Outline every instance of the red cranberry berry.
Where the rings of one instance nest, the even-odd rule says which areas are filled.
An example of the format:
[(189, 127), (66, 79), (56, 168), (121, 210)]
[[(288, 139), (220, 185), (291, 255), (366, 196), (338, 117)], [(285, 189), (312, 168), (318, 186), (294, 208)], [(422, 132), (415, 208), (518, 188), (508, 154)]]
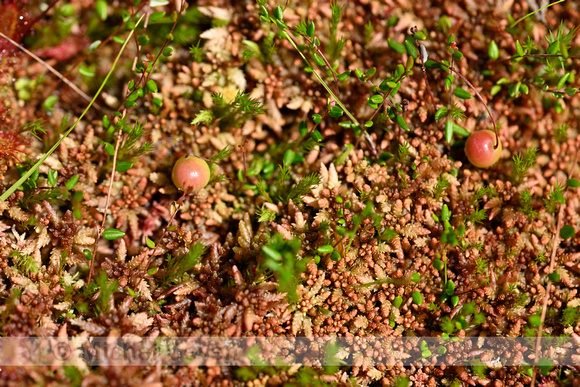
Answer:
[(206, 186), (210, 178), (210, 169), (207, 162), (196, 156), (189, 155), (187, 156), (182, 156), (174, 165), (172, 172), (172, 181), (178, 189), (186, 191), (188, 193), (198, 190)]
[(465, 143), (465, 152), (468, 159), (475, 167), (482, 168), (488, 168), (494, 164), (499, 160), (501, 154), (502, 148), (501, 142), (499, 142), (498, 146), (495, 150), (494, 147), (496, 140), (496, 136), (494, 132), (490, 130), (483, 130), (472, 133)]

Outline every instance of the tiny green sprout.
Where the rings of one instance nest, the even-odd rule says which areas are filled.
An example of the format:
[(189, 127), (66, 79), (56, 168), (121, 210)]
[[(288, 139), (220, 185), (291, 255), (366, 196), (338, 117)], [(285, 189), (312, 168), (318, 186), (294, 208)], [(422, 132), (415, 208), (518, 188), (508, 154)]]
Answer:
[(440, 270), (443, 269), (444, 265), (443, 261), (437, 259), (433, 261), (433, 266), (436, 270)]
[(495, 135), (493, 131), (489, 130), (483, 130), (472, 133), (465, 143), (465, 152), (468, 159), (475, 167), (482, 168), (488, 168), (495, 164), (501, 156), (502, 146), (500, 141), (498, 147), (494, 149)]
[(323, 245), (325, 246), (320, 246), (317, 250), (318, 253), (323, 254), (332, 253), (333, 251), (333, 247), (330, 245)]
[(423, 301), (421, 293), (418, 291), (414, 291), (412, 295), (413, 302), (419, 306), (421, 306)]
[(125, 236), (125, 232), (122, 231), (117, 229), (111, 228), (112, 229), (108, 229), (104, 230), (103, 234), (103, 238), (107, 240), (115, 240), (121, 238)]
[(69, 190), (71, 190), (75, 187), (79, 180), (79, 175), (77, 174), (78, 175), (74, 175), (65, 183), (65, 187)]
[(155, 242), (148, 237), (146, 237), (146, 243), (147, 247), (149, 247), (151, 249), (155, 248)]
[(211, 172), (206, 161), (196, 156), (190, 155), (182, 156), (174, 165), (172, 172), (172, 180), (174, 184), (178, 189), (186, 191), (188, 193), (201, 189), (206, 186), (210, 179)]
[(572, 238), (575, 234), (576, 233), (575, 228), (571, 225), (566, 225), (562, 227), (559, 234), (562, 239), (567, 239)]
[(93, 256), (90, 250), (88, 249), (84, 249), (83, 252), (85, 254), (85, 258), (90, 261), (93, 259)]
[(555, 272), (548, 274), (548, 278), (553, 282), (560, 282), (561, 278), (560, 274), (556, 272)]
[(397, 308), (399, 308), (402, 304), (403, 301), (401, 296), (397, 296), (393, 301), (393, 306)]

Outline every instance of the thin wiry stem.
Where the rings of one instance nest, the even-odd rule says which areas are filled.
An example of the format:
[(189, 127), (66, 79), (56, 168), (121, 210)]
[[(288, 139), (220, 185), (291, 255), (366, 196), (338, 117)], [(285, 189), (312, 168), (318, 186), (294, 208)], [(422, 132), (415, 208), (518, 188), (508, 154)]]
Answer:
[[(89, 272), (88, 283), (90, 283), (95, 260), (96, 260), (96, 254), (98, 243), (104, 230), (112, 190), (114, 181), (117, 164), (118, 154), (121, 145), (124, 144), (127, 139), (128, 135), (123, 133), (123, 131), (119, 130), (117, 136), (113, 158), (113, 162), (108, 190), (101, 227), (97, 229), (97, 234), (93, 251), (93, 258)], [(183, 0), (178, 16), (175, 21), (169, 34), (170, 36), (173, 32), (175, 27), (184, 8), (185, 0)], [(167, 45), (168, 39), (165, 42), (152, 64), (152, 68), (154, 66), (165, 46)], [(145, 15), (142, 15), (135, 25), (136, 27), (142, 21)], [(143, 73), (139, 82), (149, 78), (150, 72), (145, 79), (144, 77), (145, 73)], [(123, 106), (128, 97), (131, 93), (129, 92), (121, 104)], [(134, 30), (133, 29), (128, 37), (125, 44), (129, 41)], [(125, 117), (126, 113), (122, 115)], [(133, 92), (136, 92), (136, 88)]]
[[(69, 130), (64, 133), (61, 137), (46, 154), (31, 167), (22, 177), (0, 196), (0, 201), (4, 201), (35, 172), (54, 151), (59, 147), (61, 143), (72, 131), (82, 119), (96, 100), (100, 94), (108, 80), (114, 71), (121, 56), (134, 30), (132, 30), (129, 36), (125, 41), (111, 66), (111, 68), (105, 77), (95, 95), (86, 108)], [(137, 24), (142, 20), (143, 16), (139, 20)]]
[[(5, 33), (0, 32), (0, 36), (2, 37), (34, 59), (51, 72), (66, 84), (70, 87), (84, 99), (89, 102), (92, 102), (91, 98), (73, 83), (62, 75), (62, 74), (55, 69), (39, 57), (9, 37), (4, 34)], [(94, 106), (97, 110), (101, 110), (97, 103), (93, 102), (88, 106)]]
[[(541, 348), (541, 342), (542, 332), (547, 312), (548, 302), (550, 297), (550, 293), (552, 282), (549, 277), (546, 285), (546, 289), (542, 304), (542, 308), (536, 341), (534, 361), (533, 365), (534, 367), (531, 385), (531, 387), (535, 387), (535, 381), (537, 374), (537, 365)], [(560, 240), (559, 232), (561, 230), (564, 217), (564, 212), (567, 204), (561, 204), (559, 208), (556, 228), (553, 239), (549, 270), (548, 269), (548, 274), (553, 273), (555, 268), (556, 255)], [(568, 179), (573, 179), (575, 169), (578, 159), (578, 151), (577, 149)], [(569, 198), (570, 200), (572, 195), (569, 192)]]
[[(145, 274), (141, 277), (139, 279), (135, 285), (135, 289), (137, 289), (144, 278), (149, 268), (149, 266), (152, 262), (155, 256), (155, 254), (159, 246), (166, 234), (169, 226), (175, 218), (180, 209), (183, 204), (183, 198), (189, 193), (185, 190), (180, 198), (177, 202), (177, 207), (174, 212), (171, 216), (166, 227), (165, 227), (163, 232), (161, 236), (158, 240), (147, 261), (147, 263), (145, 266)], [(175, 202), (171, 203), (174, 204)]]
[(496, 137), (496, 144), (493, 146), (496, 150), (499, 145), (499, 136), (498, 129), (492, 114), (487, 104), (477, 89), (473, 86), (469, 80), (458, 71), (435, 59), (430, 59), (434, 62), (448, 69), (455, 74), (461, 78), (475, 93), (478, 98), (485, 108), (489, 115), (493, 125)]
[(334, 100), (351, 120), (351, 121), (363, 131), (363, 135), (365, 135), (365, 138), (369, 144), (374, 157), (376, 158), (378, 156), (374, 142), (368, 133), (365, 129), (352, 114), (343, 104), (314, 68), (308, 59), (304, 55), (300, 50), (295, 42), (291, 36), (284, 29), (282, 32), (284, 37), (290, 42), (308, 66), (311, 68), (313, 73), (318, 80)]

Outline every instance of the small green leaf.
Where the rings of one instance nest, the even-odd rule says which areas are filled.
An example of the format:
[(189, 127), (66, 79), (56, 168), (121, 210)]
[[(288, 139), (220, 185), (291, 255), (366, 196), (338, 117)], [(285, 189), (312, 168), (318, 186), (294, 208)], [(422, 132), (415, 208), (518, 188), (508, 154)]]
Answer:
[(95, 11), (97, 15), (101, 20), (101, 21), (105, 21), (107, 18), (107, 2), (103, 0), (100, 0), (95, 3)]
[(403, 301), (401, 296), (399, 295), (398, 297), (397, 295), (393, 301), (393, 306), (397, 308), (399, 308), (402, 304)]
[(168, 5), (169, 3), (169, 1), (167, 0), (151, 0), (149, 4), (150, 7), (153, 8)]
[(295, 158), (296, 154), (291, 149), (287, 149), (285, 153), (283, 159), (283, 164), (286, 165), (291, 165), (293, 162)]
[(89, 52), (93, 52), (100, 46), (101, 42), (101, 40), (97, 40), (90, 44), (89, 48)]
[(488, 55), (490, 58), (495, 60), (498, 59), (499, 55), (499, 49), (496, 42), (492, 40), (489, 45), (488, 50)]
[(321, 67), (324, 67), (326, 63), (325, 62), (323, 58), (316, 53), (313, 53), (313, 57), (316, 64)]
[(320, 114), (313, 114), (312, 118), (314, 123), (316, 124), (320, 124), (322, 120), (322, 118)]
[(548, 275), (549, 280), (553, 282), (560, 282), (561, 278), (560, 274), (556, 272), (553, 272)]
[(452, 85), (454, 80), (454, 76), (452, 74), (448, 74), (445, 80), (445, 87), (446, 89), (450, 89)]
[(283, 12), (282, 7), (278, 5), (276, 8), (274, 8), (273, 14), (276, 19), (280, 21), (283, 19)]
[(461, 51), (455, 51), (453, 54), (454, 59), (459, 61), (459, 60), (463, 59), (464, 56)]
[(340, 117), (342, 116), (344, 112), (340, 106), (332, 106), (329, 110), (329, 115), (332, 117)]
[(322, 137), (321, 133), (317, 130), (316, 130), (311, 133), (311, 137), (317, 142), (321, 142), (322, 141)]
[(459, 297), (455, 295), (451, 297), (451, 303), (453, 307), (457, 306), (459, 299)]
[(127, 97), (127, 101), (131, 102), (135, 102), (139, 97), (139, 96), (138, 92), (133, 92)]
[(407, 51), (406, 50), (404, 45), (390, 38), (387, 40), (389, 47), (394, 51), (399, 54), (403, 54)]
[(306, 135), (308, 132), (307, 122), (304, 120), (302, 120), (299, 125), (299, 131), (302, 136)]
[(150, 40), (148, 36), (146, 34), (142, 34), (137, 36), (137, 40), (139, 44), (139, 45), (144, 46), (148, 44)]
[(455, 123), (453, 123), (453, 133), (462, 137), (469, 137), (470, 133), (469, 131), (468, 131), (463, 127)]
[(105, 149), (106, 152), (111, 156), (113, 156), (115, 151), (115, 149), (113, 145), (107, 142), (103, 142)]
[(90, 69), (81, 65), (80, 67), (79, 65), (79, 73), (84, 76), (88, 77), (92, 77), (95, 75), (94, 71), (90, 70)]
[(568, 239), (574, 236), (576, 232), (574, 227), (571, 225), (566, 225), (562, 227), (559, 234), (562, 239)]
[(339, 261), (341, 257), (340, 253), (337, 251), (333, 251), (330, 256), (331, 260), (335, 261)]
[(413, 273), (411, 276), (411, 280), (416, 283), (420, 282), (420, 274), (418, 273)]
[(413, 302), (418, 305), (422, 305), (423, 301), (421, 293), (418, 291), (414, 291), (412, 295)]
[(158, 91), (158, 88), (155, 82), (155, 81), (151, 80), (151, 79), (146, 82), (146, 86), (149, 91), (155, 93)]
[(147, 270), (147, 272), (148, 275), (152, 275), (151, 276), (156, 274), (159, 268), (158, 267), (154, 267)]
[(43, 104), (43, 108), (46, 110), (53, 110), (55, 104), (58, 100), (58, 97), (54, 95), (50, 95), (52, 96), (47, 97)]
[(490, 94), (493, 96), (497, 94), (501, 89), (501, 86), (496, 84), (497, 85), (492, 86), (491, 91), (490, 89)]
[(451, 143), (453, 134), (453, 123), (451, 120), (447, 120), (445, 124), (444, 133), (446, 142)]
[(51, 169), (48, 170), (48, 175), (47, 184), (51, 187), (55, 186), (57, 182), (58, 172)]
[(425, 33), (422, 31), (416, 31), (414, 35), (417, 40), (425, 40), (427, 38)]
[(459, 98), (464, 99), (469, 99), (472, 97), (470, 93), (467, 91), (459, 87), (456, 87), (453, 92), (453, 94)]
[(85, 258), (90, 261), (93, 259), (93, 256), (90, 250), (85, 248), (83, 251), (84, 255), (85, 253)]
[(408, 40), (405, 40), (404, 43), (405, 48), (407, 52), (411, 57), (416, 58), (418, 57), (418, 51), (414, 44)]
[(375, 69), (374, 67), (366, 71), (364, 75), (367, 79), (373, 76), (376, 72), (376, 67)]
[(156, 22), (162, 18), (165, 14), (165, 12), (163, 11), (158, 11), (153, 13), (152, 13), (149, 18), (149, 22)]
[(438, 259), (437, 259), (433, 261), (433, 266), (436, 270), (440, 270), (443, 269), (444, 265), (442, 261)]
[(165, 47), (163, 50), (163, 56), (168, 57), (170, 57), (171, 56), (173, 52), (173, 48), (169, 47)]
[(108, 229), (104, 230), (103, 234), (103, 238), (107, 240), (115, 240), (121, 238), (125, 236), (125, 232), (122, 231), (117, 229), (111, 228), (112, 229)]
[(438, 121), (442, 118), (446, 116), (448, 112), (448, 109), (445, 107), (440, 107), (435, 114), (435, 120)]
[(67, 190), (71, 190), (75, 187), (79, 180), (79, 176), (78, 174), (74, 174), (65, 184), (65, 186)]
[(371, 95), (370, 99), (373, 103), (378, 104), (382, 103), (384, 101), (383, 96), (379, 94), (376, 94), (372, 96)]
[(442, 67), (439, 63), (435, 62), (434, 61), (429, 59), (430, 60), (425, 61), (424, 66), (428, 69), (438, 69)]
[(279, 252), (275, 250), (268, 246), (263, 246), (262, 251), (267, 257), (277, 261), (281, 260), (282, 256)]
[(568, 187), (575, 188), (580, 186), (580, 181), (576, 179), (568, 179), (566, 184), (567, 184)]
[(539, 327), (541, 324), (541, 317), (538, 315), (533, 315), (529, 317), (529, 323), (534, 326)]
[(443, 222), (448, 221), (449, 221), (450, 217), (450, 212), (446, 203), (442, 207), (441, 219)]
[(315, 29), (315, 25), (313, 21), (311, 21), (306, 27), (306, 31), (308, 36), (311, 38), (314, 36)]
[(117, 172), (122, 173), (127, 171), (131, 169), (133, 165), (133, 163), (128, 161), (120, 161), (117, 163), (116, 170)]
[(455, 289), (455, 285), (453, 281), (449, 280), (447, 283), (446, 288), (446, 294), (450, 296), (452, 296), (454, 293)]
[(345, 80), (350, 76), (351, 70), (348, 70), (338, 75), (337, 79), (340, 81), (344, 81)]
[(570, 72), (567, 72), (564, 76), (560, 78), (557, 85), (557, 89), (562, 89), (567, 81), (571, 74)]
[(152, 240), (148, 237), (146, 237), (146, 246), (151, 249), (155, 248), (155, 244), (153, 240)]
[(519, 41), (516, 41), (516, 51), (519, 56), (524, 56), (525, 53), (524, 50)]
[(547, 54), (552, 55), (553, 55), (557, 54), (560, 48), (560, 44), (558, 40), (556, 40), (549, 45), (547, 49)]
[(410, 129), (406, 123), (403, 117), (398, 115), (397, 115), (396, 119), (397, 123), (400, 127), (406, 131), (410, 131)]
[(332, 253), (334, 250), (332, 246), (333, 245), (323, 245), (325, 246), (320, 246), (317, 250), (318, 253), (323, 254)]

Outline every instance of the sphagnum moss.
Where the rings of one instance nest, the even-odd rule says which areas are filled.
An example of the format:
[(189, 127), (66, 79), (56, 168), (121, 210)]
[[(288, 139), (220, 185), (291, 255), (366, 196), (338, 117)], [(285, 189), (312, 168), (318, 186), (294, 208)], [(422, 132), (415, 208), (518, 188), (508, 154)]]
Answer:
[[(185, 9), (168, 42), (173, 5), (125, 10), (101, 1), (93, 7), (53, 5), (42, 18), (47, 22), (25, 42), (50, 54), (51, 48), (78, 38), (65, 22), (93, 20), (86, 32), (100, 61), (88, 49), (79, 74), (72, 62), (62, 61), (53, 65), (89, 94), (110, 65), (115, 42), (101, 37), (113, 34), (126, 39), (126, 30), (110, 31), (102, 19), (126, 23), (128, 30), (147, 11), (147, 29), (136, 29), (138, 48), (131, 43), (119, 60), (142, 75), (116, 70), (100, 106), (125, 107), (104, 118), (91, 112), (29, 180), (0, 204), (0, 269), (4, 288), (0, 317), (5, 335), (54, 336), (118, 336), (118, 332), (140, 336), (321, 336), (394, 338), (404, 336), (538, 336), (541, 328), (555, 336), (580, 333), (574, 284), (577, 278), (578, 223), (577, 192), (573, 168), (578, 147), (575, 66), (577, 45), (574, 28), (566, 15), (574, 11), (568, 1), (540, 11), (551, 31), (543, 40), (527, 34), (543, 22), (527, 16), (528, 2), (516, 0), (513, 9), (502, 13), (478, 3), (465, 8), (466, 20), (448, 4), (409, 4), (405, 15), (384, 5), (299, 4), (275, 11), (263, 3)], [(563, 383), (573, 377), (572, 369), (525, 366), (497, 369), (483, 365), (419, 367), (413, 375), (393, 353), (379, 349), (342, 359), (350, 365), (331, 368), (243, 367), (163, 368), (158, 379), (172, 383), (297, 383), (342, 382), (390, 384), (493, 384)], [(49, 77), (36, 83), (40, 71), (23, 56), (9, 70), (20, 82), (12, 87), (9, 77), (1, 78), (10, 92), (10, 118), (17, 128), (34, 121), (45, 111), (47, 135), (33, 140), (20, 159), (29, 166), (52, 144), (66, 113), (77, 116), (82, 112), (70, 100), (69, 91)], [(183, 196), (179, 213), (170, 205), (181, 197), (171, 181), (172, 162), (182, 154), (194, 154), (218, 164), (223, 173), (219, 179), (212, 163), (212, 182), (192, 196)], [(491, 112), (501, 134), (504, 157), (487, 169), (474, 168), (463, 151), (467, 135), (490, 129)], [(73, 366), (61, 372), (36, 371), (33, 382), (64, 383), (93, 378), (119, 384), (152, 375), (152, 367), (133, 367), (127, 372), (93, 367), (85, 376)], [(296, 44), (335, 96), (328, 100), (327, 91), (304, 65), (296, 51), (275, 32), (297, 30)], [(12, 160), (0, 160), (2, 192), (19, 178)], [(89, 250), (99, 223), (111, 240), (101, 240), (96, 255)], [(26, 369), (2, 370), (3, 375), (23, 382), (32, 381)], [(418, 355), (426, 358), (437, 351), (418, 341)], [(42, 101), (54, 86), (62, 99)], [(511, 359), (525, 358), (532, 353), (508, 353)], [(452, 38), (443, 30), (461, 24)], [(89, 284), (89, 258), (96, 266)], [(444, 349), (449, 354), (456, 348), (451, 339)], [(342, 353), (331, 348), (318, 358)], [(533, 148), (537, 157), (524, 157)], [(157, 56), (161, 62), (148, 68)]]

